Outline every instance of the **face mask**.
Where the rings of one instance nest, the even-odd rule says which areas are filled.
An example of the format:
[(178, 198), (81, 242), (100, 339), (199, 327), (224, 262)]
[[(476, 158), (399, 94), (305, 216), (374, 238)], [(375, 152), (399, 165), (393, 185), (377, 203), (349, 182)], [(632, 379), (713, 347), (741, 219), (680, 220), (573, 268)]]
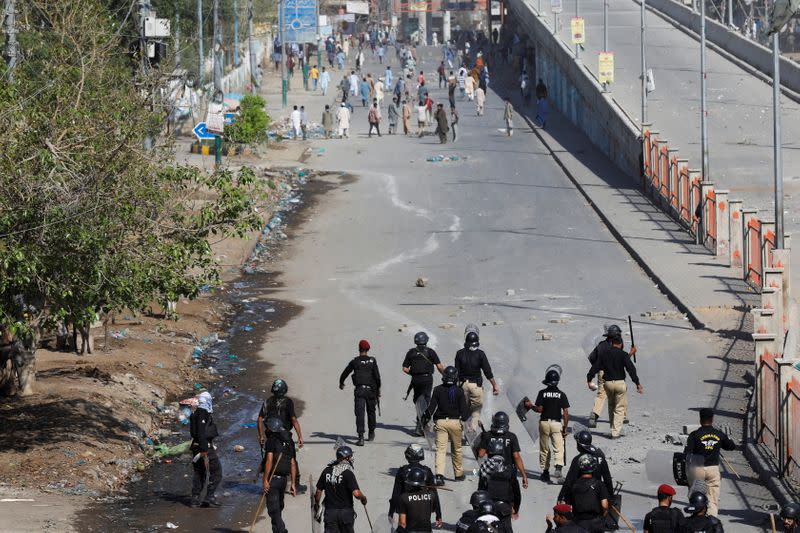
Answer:
[(470, 346), (468, 349), (471, 351), (475, 351), (479, 348), (476, 346)]

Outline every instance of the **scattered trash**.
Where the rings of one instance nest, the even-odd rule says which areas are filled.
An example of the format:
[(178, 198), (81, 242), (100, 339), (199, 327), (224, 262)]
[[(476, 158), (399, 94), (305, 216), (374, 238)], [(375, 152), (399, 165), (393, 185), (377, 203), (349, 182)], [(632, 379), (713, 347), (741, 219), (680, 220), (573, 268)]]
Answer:
[(110, 332), (110, 336), (115, 339), (119, 340), (126, 339), (129, 335), (130, 333), (128, 329), (123, 329), (125, 330), (114, 331)]
[(169, 529), (178, 529), (179, 526), (171, 522), (167, 522), (165, 526)]
[(194, 382), (193, 387), (196, 390), (200, 390), (204, 388), (204, 386), (200, 383), (195, 383)]
[(551, 319), (550, 318), (549, 323), (556, 324), (566, 324), (571, 322), (571, 320), (567, 318), (558, 318), (556, 319)]
[(240, 425), (242, 426), (240, 427), (250, 429), (258, 427), (257, 426), (257, 422), (248, 422)]
[(245, 450), (244, 446), (240, 445), (236, 444), (238, 445), (234, 445), (233, 450), (236, 452), (244, 452)]
[(164, 367), (163, 363), (157, 362), (156, 364), (155, 362), (155, 367), (161, 369), (165, 368)]
[(459, 161), (463, 159), (467, 159), (468, 158), (455, 155), (449, 156), (438, 155), (434, 156), (430, 156), (426, 158), (426, 161), (431, 162), (452, 162)]
[(442, 323), (444, 324), (440, 324), (439, 327), (441, 329), (451, 329), (456, 327), (456, 325), (451, 323)]
[(240, 330), (245, 332), (249, 332), (254, 330), (254, 327), (250, 325), (245, 325), (240, 328)]
[(227, 359), (230, 360), (237, 360), (238, 358), (238, 356), (234, 354), (228, 354)]
[(545, 333), (543, 332), (537, 334), (537, 340), (545, 341), (549, 341), (553, 339), (553, 335), (549, 333)]
[(428, 278), (423, 277), (419, 277), (416, 281), (416, 287), (426, 287), (427, 283), (428, 283)]
[(157, 456), (165, 458), (168, 457), (175, 457), (190, 453), (191, 440), (188, 440), (179, 444), (172, 446), (162, 444), (154, 446), (154, 451)]
[(506, 295), (509, 296), (515, 296), (516, 292), (514, 289), (507, 289), (506, 291)]

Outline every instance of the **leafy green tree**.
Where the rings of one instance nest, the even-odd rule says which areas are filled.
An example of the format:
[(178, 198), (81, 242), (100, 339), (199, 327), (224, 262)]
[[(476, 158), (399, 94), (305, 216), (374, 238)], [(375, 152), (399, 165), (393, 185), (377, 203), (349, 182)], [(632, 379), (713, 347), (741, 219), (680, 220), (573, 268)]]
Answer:
[(232, 125), (225, 127), (225, 138), (236, 143), (251, 144), (266, 141), (267, 131), (270, 122), (270, 118), (265, 109), (265, 101), (261, 96), (255, 95), (245, 95), (242, 99), (238, 116)]

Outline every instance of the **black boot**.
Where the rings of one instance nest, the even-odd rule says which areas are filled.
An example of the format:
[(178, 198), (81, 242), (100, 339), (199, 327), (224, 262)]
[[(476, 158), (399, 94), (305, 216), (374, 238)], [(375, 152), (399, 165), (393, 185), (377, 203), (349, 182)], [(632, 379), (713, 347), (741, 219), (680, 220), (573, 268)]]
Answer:
[(544, 470), (540, 475), (540, 480), (543, 482), (550, 482), (551, 478), (548, 470)]
[(370, 430), (368, 433), (367, 441), (374, 441), (375, 438), (375, 434), (374, 430)]
[(357, 446), (364, 446), (364, 438), (363, 433), (359, 433), (357, 442), (356, 443)]

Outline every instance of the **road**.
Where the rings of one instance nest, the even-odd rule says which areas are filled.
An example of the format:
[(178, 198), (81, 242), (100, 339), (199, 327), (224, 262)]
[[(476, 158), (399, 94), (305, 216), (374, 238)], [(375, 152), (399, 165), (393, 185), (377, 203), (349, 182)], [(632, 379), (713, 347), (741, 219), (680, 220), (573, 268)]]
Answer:
[[(774, 220), (772, 104), (772, 87), (712, 49), (707, 50), (708, 133), (710, 178), (717, 188), (731, 190), (731, 198), (743, 198), (746, 206), (759, 209), (761, 218)], [(689, 158), (691, 168), (700, 168), (700, 48), (699, 41), (651, 11), (646, 14), (647, 36), (647, 63), (654, 73), (656, 90), (648, 96), (648, 120), (679, 152), (680, 157)], [(613, 96), (635, 121), (641, 119), (640, 74), (640, 5), (633, 0), (609, 0), (609, 50), (615, 53), (615, 82), (611, 88)], [(800, 136), (800, 104), (782, 96), (785, 232), (795, 234), (800, 226), (800, 147), (796, 141)], [(595, 77), (598, 69), (597, 56), (603, 46), (603, 3), (580, 1), (579, 11), (586, 24), (586, 45), (581, 58)], [(569, 19), (574, 13), (576, 0), (566, 0), (559, 37), (570, 43)], [(792, 256), (800, 261), (800, 247), (795, 247)], [(528, 5), (537, 7), (537, 0), (527, 0)], [(552, 25), (548, 8), (543, 9)]]
[[(384, 518), (394, 469), (404, 463), (402, 452), (410, 442), (424, 442), (411, 436), (413, 417), (411, 404), (402, 400), (408, 381), (399, 366), (416, 330), (426, 330), (445, 364), (451, 363), (466, 323), (483, 323), (481, 341), (501, 382), (503, 394), (491, 400), (487, 412), (500, 409), (510, 412), (521, 395), (537, 393), (547, 365), (558, 362), (564, 369), (563, 388), (570, 398), (574, 420), (584, 421), (594, 397), (585, 387), (586, 337), (600, 333), (604, 323), (622, 323), (628, 314), (635, 316), (636, 339), (640, 348), (639, 371), (646, 394), (631, 394), (631, 422), (621, 440), (610, 441), (605, 415), (594, 433), (596, 443), (607, 452), (614, 477), (624, 483), (624, 511), (638, 528), (645, 512), (653, 505), (655, 486), (670, 479), (648, 480), (644, 463), (649, 450), (675, 451), (676, 447), (663, 443), (665, 434), (679, 432), (683, 424), (696, 422), (696, 408), (710, 404), (721, 368), (711, 336), (680, 319), (652, 321), (637, 318), (645, 311), (675, 311), (603, 226), (530, 130), (520, 123), (511, 139), (502, 134), (502, 101), (490, 91), (486, 116), (476, 117), (470, 104), (460, 101), (460, 140), (440, 146), (434, 136), (366, 138), (366, 113), (357, 109), (350, 140), (315, 141), (312, 146), (325, 149), (310, 159), (308, 165), (352, 174), (356, 179), (329, 192), (301, 226), (280, 265), (281, 297), (304, 306), (303, 312), (268, 338), (259, 353), (274, 374), (288, 380), (291, 395), (305, 400), (302, 422), (307, 444), (298, 457), (304, 474), (317, 474), (332, 457), (335, 439), (355, 440), (351, 387), (339, 392), (337, 379), (362, 337), (370, 340), (383, 374), (382, 409), (376, 441), (355, 450), (355, 466), (373, 523), (389, 530)], [(538, 482), (538, 448), (515, 419), (511, 429), (519, 434), (532, 486), (526, 491), (516, 531), (543, 531), (545, 514), (552, 506), (559, 487)], [(724, 475), (720, 517), (731, 531), (758, 531), (764, 520), (756, 507), (769, 499), (748, 480), (738, 482)], [(464, 483), (447, 482), (455, 491), (442, 494), (445, 521), (451, 530), (478, 481), (470, 475)], [(288, 498), (284, 515), (291, 531), (309, 531), (308, 497)], [(312, 118), (330, 98), (304, 98)], [(460, 156), (457, 162), (428, 162), (426, 158), (439, 154)], [(434, 72), (438, 54), (426, 50), (425, 71)], [(363, 511), (359, 512), (356, 531), (369, 531)], [(413, 286), (420, 275), (430, 280), (424, 289)], [(269, 531), (268, 518), (257, 523), (257, 531)], [(433, 98), (447, 100), (443, 91), (434, 90)], [(575, 453), (574, 441), (569, 440), (568, 457)], [(679, 491), (678, 503), (686, 502), (685, 490)], [(374, 76), (383, 70), (376, 65), (369, 65)], [(475, 461), (466, 460), (467, 471), (475, 469)], [(537, 340), (544, 331), (552, 340)], [(425, 463), (434, 466), (428, 450)]]

